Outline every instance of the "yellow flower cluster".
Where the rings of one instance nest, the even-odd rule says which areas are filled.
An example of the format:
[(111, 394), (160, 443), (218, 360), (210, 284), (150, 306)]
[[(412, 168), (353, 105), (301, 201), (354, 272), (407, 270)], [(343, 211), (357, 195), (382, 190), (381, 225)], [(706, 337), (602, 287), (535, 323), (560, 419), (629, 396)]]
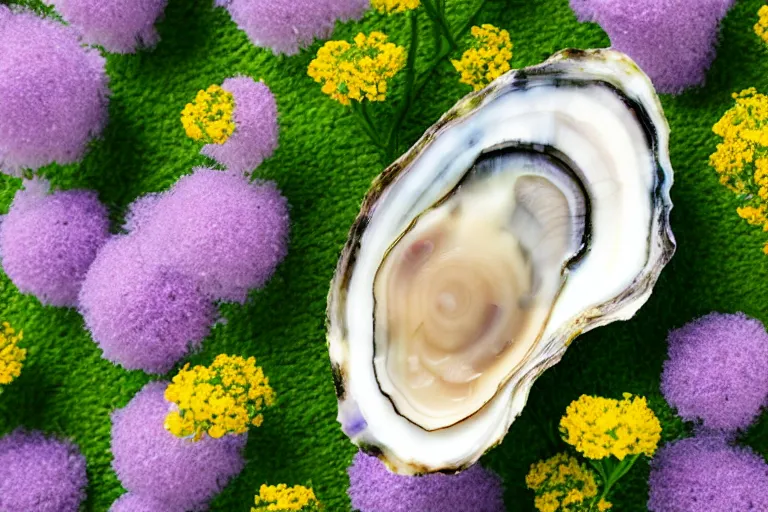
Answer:
[(561, 419), (560, 428), (564, 440), (573, 446), (586, 457), (592, 459), (601, 459), (611, 455), (622, 461), (626, 456), (644, 454), (650, 457), (654, 454), (660, 440), (661, 428), (660, 422), (654, 413), (648, 406), (645, 397), (635, 397), (625, 392), (623, 400), (619, 400), (583, 395), (568, 406), (566, 413)]
[(392, 14), (393, 13), (401, 13), (410, 10), (414, 10), (420, 6), (420, 0), (372, 0), (371, 5), (373, 8), (382, 13)]
[(500, 29), (490, 24), (484, 24), (480, 27), (474, 26), (470, 31), (475, 40), (471, 48), (465, 51), (460, 60), (451, 60), (452, 64), (461, 75), (460, 82), (472, 86), (474, 90), (479, 90), (509, 70), (513, 46), (508, 31)]
[(349, 105), (351, 101), (385, 101), (388, 89), (388, 80), (392, 79), (406, 64), (407, 57), (405, 49), (393, 43), (387, 42), (388, 37), (380, 32), (373, 32), (368, 36), (361, 33), (354, 38), (354, 45), (344, 41), (330, 41), (320, 48), (315, 59), (309, 64), (308, 75), (322, 85), (322, 92), (344, 105)]
[(246, 432), (250, 426), (259, 426), (263, 423), (262, 409), (274, 404), (275, 394), (261, 368), (255, 365), (255, 359), (220, 354), (209, 367), (196, 366), (190, 370), (188, 363), (175, 377), (165, 392), (165, 398), (176, 405), (178, 409), (166, 417), (165, 428), (178, 437), (187, 437), (192, 436), (193, 440), (200, 440), (205, 433), (214, 438), (219, 438), (229, 433), (239, 434)]
[[(764, 231), (768, 231), (768, 219), (766, 215), (768, 208), (768, 96), (758, 93), (754, 87), (733, 94), (735, 103), (713, 127), (713, 132), (723, 138), (723, 142), (718, 144), (716, 152), (710, 156), (709, 162), (719, 175), (720, 183), (739, 196), (746, 202), (745, 206), (738, 208), (737, 213), (751, 225), (761, 226)], [(768, 255), (768, 243), (763, 249)], [(768, 19), (768, 5), (765, 14)]]
[(182, 111), (181, 120), (187, 135), (191, 138), (198, 141), (202, 140), (207, 143), (224, 144), (235, 130), (235, 124), (233, 120), (233, 113), (235, 106), (233, 95), (218, 85), (212, 85), (206, 90), (199, 90), (193, 103), (188, 103)]
[(758, 11), (759, 18), (758, 22), (754, 26), (754, 31), (764, 42), (768, 43), (768, 5), (763, 5)]
[(251, 507), (251, 512), (288, 512), (295, 511), (312, 512), (320, 510), (320, 505), (312, 489), (299, 485), (289, 487), (285, 484), (279, 484), (276, 486), (261, 485), (259, 495), (255, 496), (255, 507)]
[(26, 349), (19, 348), (17, 344), (23, 337), (23, 332), (16, 333), (9, 323), (3, 322), (0, 331), (0, 385), (9, 383), (19, 376), (26, 356)]
[[(565, 453), (560, 453), (550, 458), (533, 464), (526, 478), (526, 486), (536, 493), (534, 504), (537, 510), (541, 512), (586, 512), (592, 510), (592, 503), (596, 500), (598, 489), (594, 473), (581, 464), (573, 457)], [(613, 504), (601, 498), (596, 505), (597, 509), (602, 512), (611, 508)]]

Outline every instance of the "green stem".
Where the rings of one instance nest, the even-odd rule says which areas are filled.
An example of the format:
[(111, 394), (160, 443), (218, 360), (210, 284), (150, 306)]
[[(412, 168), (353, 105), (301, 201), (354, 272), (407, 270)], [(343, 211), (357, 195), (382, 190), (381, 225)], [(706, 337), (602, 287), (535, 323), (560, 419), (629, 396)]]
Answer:
[[(428, 15), (434, 23), (438, 24), (443, 33), (444, 36), (448, 41), (452, 49), (458, 48), (458, 44), (442, 12), (440, 7), (435, 4), (432, 0), (422, 0), (422, 2)], [(436, 2), (439, 0), (434, 0)]]
[(364, 99), (362, 103), (352, 99), (351, 104), (351, 108), (355, 118), (374, 144), (381, 149), (387, 149), (380, 141), (366, 107)]
[(397, 136), (409, 109), (415, 97), (413, 93), (416, 71), (415, 66), (416, 56), (418, 48), (418, 18), (415, 12), (410, 13), (411, 36), (406, 67), (406, 73), (404, 97), (401, 104), (396, 113), (394, 121), (391, 126), (386, 141), (386, 146), (389, 158), (392, 159), (397, 147)]
[[(601, 494), (593, 499), (590, 505), (590, 509), (602, 500), (607, 498), (612, 488), (621, 478), (627, 474), (641, 454), (636, 454), (630, 458), (626, 458), (618, 463), (617, 465), (613, 466), (607, 479), (605, 477), (607, 472), (603, 469), (599, 469), (604, 486)], [(609, 462), (609, 458), (603, 461), (599, 461), (596, 466), (600, 466), (602, 462)]]

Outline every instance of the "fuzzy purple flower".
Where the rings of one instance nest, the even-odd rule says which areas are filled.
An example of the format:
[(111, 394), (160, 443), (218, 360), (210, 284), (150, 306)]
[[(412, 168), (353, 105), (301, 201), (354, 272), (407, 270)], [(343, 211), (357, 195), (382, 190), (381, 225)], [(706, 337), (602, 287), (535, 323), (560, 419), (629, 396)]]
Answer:
[(612, 47), (627, 54), (647, 73), (659, 92), (678, 94), (688, 87), (703, 84), (708, 69), (715, 56), (715, 48), (720, 22), (735, 0), (699, 0), (695, 2), (688, 0), (570, 0), (570, 4), (580, 21), (592, 21), (598, 23), (610, 37)]
[(202, 154), (214, 159), (232, 172), (249, 173), (261, 164), (263, 160), (270, 157), (277, 147), (279, 128), (277, 118), (278, 114), (276, 101), (270, 89), (262, 82), (257, 82), (249, 77), (235, 77), (226, 79), (222, 84), (222, 88), (233, 95), (234, 101), (233, 120), (235, 124), (235, 132), (222, 144), (209, 144), (203, 147)]
[(296, 54), (300, 49), (310, 45), (316, 39), (326, 39), (332, 34), (336, 21), (344, 21), (361, 18), (370, 5), (370, 0), (215, 0), (216, 5), (226, 7), (238, 27), (245, 32), (253, 44), (260, 47), (269, 48), (276, 54)]
[(96, 193), (84, 190), (75, 190), (58, 192), (48, 195), (48, 184), (36, 180), (26, 182), (26, 188), (17, 192), (8, 214), (0, 219), (0, 261), (4, 271), (22, 293), (34, 294), (43, 304), (64, 307), (74, 307), (84, 278), (99, 249), (106, 241), (109, 235), (109, 222), (107, 209), (98, 200)]
[(447, 475), (438, 473), (421, 476), (404, 476), (391, 473), (376, 457), (359, 452), (348, 469), (350, 484), (348, 491), (354, 509), (363, 512), (443, 512), (449, 510), (453, 512), (501, 512), (505, 510), (501, 480), (496, 474), (477, 465), (455, 475)]
[(79, 160), (85, 152), (90, 139), (100, 134), (107, 120), (108, 77), (105, 72), (105, 61), (97, 50), (83, 47), (74, 29), (49, 19), (42, 19), (29, 12), (13, 12), (7, 7), (0, 5), (0, 112), (0, 171), (10, 174), (18, 174), (24, 168), (36, 169), (53, 162), (65, 164)]
[(669, 359), (665, 362), (662, 376), (661, 389), (668, 402), (675, 407), (682, 418), (691, 421), (700, 420), (705, 428), (729, 431), (746, 428), (756, 419), (762, 406), (768, 402), (768, 336), (762, 323), (741, 313), (735, 314), (711, 313), (668, 333)]
[(167, 382), (153, 382), (146, 385), (125, 407), (114, 412), (112, 418), (112, 441), (113, 467), (123, 486), (130, 492), (165, 503), (167, 508), (160, 511), (167, 512), (204, 510), (209, 500), (223, 489), (231, 478), (238, 474), (244, 466), (243, 450), (246, 442), (246, 435), (237, 436), (229, 435), (219, 439), (206, 437), (196, 442), (175, 437), (164, 428), (164, 421), (171, 405), (164, 398)]
[(152, 497), (141, 495), (129, 492), (123, 495), (113, 503), (108, 512), (185, 512), (183, 508), (175, 507)]
[(52, 0), (53, 4), (64, 19), (72, 26), (82, 33), (84, 42), (102, 46), (108, 51), (120, 53), (133, 53), (138, 48), (151, 48), (160, 40), (154, 26), (166, 7), (167, 0)]
[(85, 489), (87, 485), (86, 461), (74, 444), (46, 437), (38, 432), (26, 432), (18, 430), (0, 439), (0, 509), (4, 512), (77, 512), (85, 496)]
[(709, 512), (768, 511), (768, 466), (762, 458), (747, 448), (729, 446), (722, 437), (701, 437), (680, 440), (661, 448), (651, 463), (648, 509), (653, 512)]
[(208, 334), (215, 315), (215, 307), (200, 291), (197, 280), (174, 269), (158, 265), (142, 253), (140, 245), (133, 236), (120, 236), (112, 239), (100, 250), (84, 281), (79, 298), (81, 312), (94, 339), (103, 351), (103, 357), (128, 369), (140, 369), (150, 373), (165, 373), (191, 350), (198, 347), (203, 338)]
[(250, 289), (263, 287), (287, 252), (289, 221), (287, 201), (272, 182), (250, 183), (244, 175), (201, 168), (190, 175), (182, 177), (169, 191), (153, 199), (144, 199), (131, 212), (129, 224), (139, 228), (134, 232), (141, 241), (143, 254), (152, 261), (156, 261), (198, 280), (203, 290), (211, 299), (244, 302)]

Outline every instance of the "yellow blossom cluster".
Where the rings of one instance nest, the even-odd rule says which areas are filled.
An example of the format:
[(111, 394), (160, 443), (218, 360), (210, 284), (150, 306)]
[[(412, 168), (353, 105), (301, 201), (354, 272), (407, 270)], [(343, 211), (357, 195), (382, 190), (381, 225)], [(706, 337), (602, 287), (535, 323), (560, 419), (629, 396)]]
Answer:
[(406, 64), (407, 56), (404, 48), (388, 41), (388, 37), (380, 32), (373, 32), (367, 36), (361, 33), (354, 38), (354, 45), (344, 41), (330, 41), (320, 48), (315, 59), (309, 64), (308, 75), (322, 85), (322, 92), (344, 105), (348, 105), (353, 101), (384, 101), (387, 95), (388, 83)]
[(500, 29), (490, 24), (484, 24), (480, 26), (475, 26), (470, 30), (474, 40), (472, 47), (465, 51), (460, 60), (451, 60), (452, 64), (461, 75), (460, 82), (472, 86), (474, 90), (479, 90), (509, 70), (513, 46), (508, 31)]
[(661, 425), (655, 414), (648, 406), (645, 397), (633, 397), (630, 393), (625, 393), (622, 400), (618, 400), (584, 395), (570, 404), (560, 422), (560, 429), (564, 440), (573, 446), (586, 457), (592, 459), (601, 459), (612, 455), (622, 461), (626, 456), (644, 454), (650, 457), (655, 453), (661, 434)]
[(768, 43), (768, 5), (763, 5), (758, 11), (758, 15), (759, 17), (758, 21), (754, 26), (754, 31), (764, 42)]
[[(768, 96), (758, 93), (754, 87), (732, 94), (736, 104), (727, 111), (713, 127), (713, 132), (724, 139), (710, 157), (709, 163), (719, 175), (720, 183), (739, 196), (746, 204), (738, 208), (736, 213), (750, 224), (762, 227), (764, 231), (768, 231), (768, 144)], [(768, 255), (768, 243), (763, 248)], [(768, 17), (768, 7), (765, 15)]]
[(203, 140), (207, 143), (222, 144), (227, 141), (236, 128), (233, 119), (233, 113), (235, 106), (233, 95), (218, 85), (211, 85), (208, 89), (199, 91), (194, 101), (186, 105), (182, 112), (181, 120), (187, 135), (197, 141)]
[(372, 0), (371, 5), (373, 8), (382, 13), (392, 14), (393, 13), (401, 13), (410, 10), (414, 10), (420, 6), (420, 0)]
[(255, 496), (255, 507), (251, 507), (251, 512), (289, 512), (293, 511), (314, 512), (320, 510), (320, 505), (312, 489), (299, 485), (289, 487), (285, 484), (279, 484), (276, 486), (261, 485), (259, 495)]
[(19, 376), (26, 356), (26, 349), (18, 347), (18, 342), (23, 339), (23, 332), (17, 333), (7, 322), (3, 322), (0, 329), (0, 385), (9, 383)]
[(573, 457), (565, 453), (560, 453), (548, 459), (532, 464), (526, 479), (526, 486), (536, 493), (534, 504), (537, 510), (541, 512), (587, 512), (595, 509), (602, 512), (611, 508), (613, 504), (601, 498), (593, 507), (593, 502), (597, 500), (598, 488), (594, 473), (581, 464)]
[(196, 366), (190, 369), (188, 364), (174, 377), (172, 382), (166, 389), (165, 398), (176, 405), (178, 410), (171, 411), (166, 418), (165, 428), (178, 437), (191, 437), (196, 441), (206, 434), (214, 438), (219, 438), (229, 433), (239, 434), (246, 432), (250, 426), (260, 426), (263, 421), (262, 409), (274, 404), (275, 394), (261, 368), (255, 365), (255, 359), (219, 354), (210, 366)]

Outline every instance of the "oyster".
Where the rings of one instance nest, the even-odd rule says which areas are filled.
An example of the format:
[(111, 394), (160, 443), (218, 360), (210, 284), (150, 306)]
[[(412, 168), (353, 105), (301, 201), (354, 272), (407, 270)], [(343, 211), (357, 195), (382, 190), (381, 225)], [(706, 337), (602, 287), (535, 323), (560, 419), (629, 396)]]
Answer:
[(463, 98), (405, 154), (374, 181), (339, 260), (328, 300), (328, 340), (339, 404), (339, 420), (345, 433), (365, 450), (377, 453), (392, 470), (404, 474), (459, 470), (473, 464), (487, 449), (500, 442), (525, 404), (534, 379), (559, 360), (573, 338), (590, 329), (632, 316), (649, 297), (661, 270), (674, 253), (675, 245), (669, 224), (672, 171), (668, 155), (668, 126), (650, 81), (627, 56), (612, 50), (564, 50), (540, 65), (507, 73), (483, 90)]

